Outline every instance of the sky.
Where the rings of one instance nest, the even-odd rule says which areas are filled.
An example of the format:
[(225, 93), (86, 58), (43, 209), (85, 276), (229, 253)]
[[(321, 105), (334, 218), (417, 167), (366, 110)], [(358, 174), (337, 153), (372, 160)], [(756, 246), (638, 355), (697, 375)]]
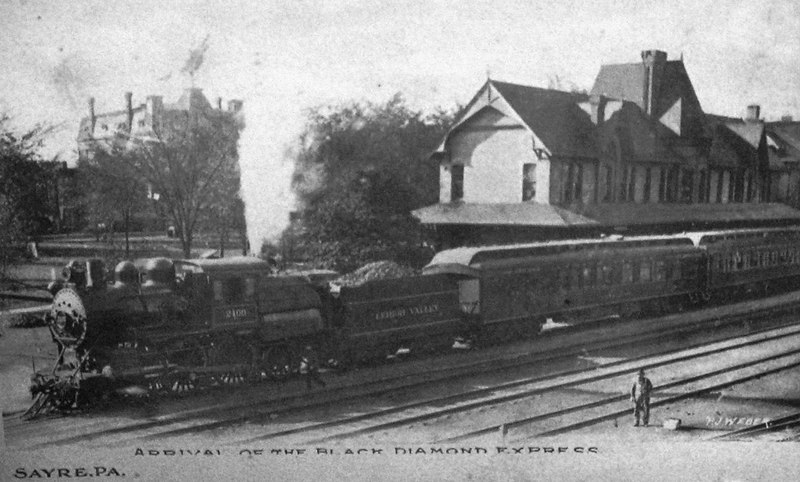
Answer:
[(709, 113), (742, 117), (747, 104), (759, 104), (767, 121), (789, 114), (800, 120), (800, 2), (789, 0), (744, 1), (704, 0), (503, 1), (435, 0), (383, 1), (342, 0), (166, 1), (135, 0), (67, 1), (0, 0), (0, 112), (9, 113), (20, 130), (42, 122), (56, 127), (41, 153), (74, 164), (78, 123), (88, 112), (87, 99), (94, 96), (98, 113), (125, 108), (124, 92), (131, 91), (136, 106), (149, 95), (163, 95), (165, 102), (174, 102), (191, 83), (187, 75), (180, 72), (191, 50), (208, 37), (208, 49), (194, 82), (214, 105), (216, 98), (243, 100), (246, 123), (239, 146), (243, 197), (246, 203), (249, 236), (253, 247), (280, 234), (294, 205), (290, 187), (292, 167), (291, 151), (304, 127), (307, 108), (358, 101), (384, 102), (399, 91), (413, 108), (428, 111), (466, 104), (488, 77), (534, 86), (590, 89), (602, 64), (638, 62), (641, 50), (665, 50), (671, 60), (682, 56), (703, 109)]

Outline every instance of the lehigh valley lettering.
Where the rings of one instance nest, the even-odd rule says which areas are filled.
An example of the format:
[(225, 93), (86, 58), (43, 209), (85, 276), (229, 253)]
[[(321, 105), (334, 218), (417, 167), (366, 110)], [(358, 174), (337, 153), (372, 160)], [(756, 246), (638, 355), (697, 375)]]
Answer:
[(376, 320), (381, 320), (405, 317), (409, 315), (416, 315), (437, 313), (439, 311), (439, 307), (436, 303), (431, 305), (424, 305), (405, 308), (400, 308), (378, 312), (374, 315)]

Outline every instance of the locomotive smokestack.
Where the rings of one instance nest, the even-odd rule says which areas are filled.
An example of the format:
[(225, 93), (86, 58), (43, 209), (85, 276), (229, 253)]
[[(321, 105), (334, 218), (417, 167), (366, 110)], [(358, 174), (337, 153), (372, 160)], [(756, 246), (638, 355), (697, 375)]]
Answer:
[(100, 289), (105, 287), (105, 273), (103, 260), (98, 259), (90, 259), (86, 263), (87, 288), (95, 288)]

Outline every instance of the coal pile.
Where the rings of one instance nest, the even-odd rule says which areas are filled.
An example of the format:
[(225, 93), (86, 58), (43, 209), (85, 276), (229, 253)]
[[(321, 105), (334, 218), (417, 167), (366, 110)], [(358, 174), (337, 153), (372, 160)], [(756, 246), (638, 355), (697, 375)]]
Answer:
[(359, 286), (371, 281), (400, 278), (417, 275), (417, 271), (412, 268), (400, 265), (394, 262), (388, 261), (377, 261), (365, 265), (353, 272), (347, 274), (333, 281), (335, 285), (350, 287)]

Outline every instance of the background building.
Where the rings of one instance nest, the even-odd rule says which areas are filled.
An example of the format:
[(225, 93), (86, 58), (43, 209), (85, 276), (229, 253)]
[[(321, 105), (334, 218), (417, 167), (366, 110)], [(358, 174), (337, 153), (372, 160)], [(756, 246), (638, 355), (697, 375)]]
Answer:
[[(125, 147), (133, 139), (159, 142), (168, 132), (179, 132), (187, 127), (187, 119), (198, 117), (214, 120), (229, 120), (241, 129), (243, 125), (243, 101), (230, 99), (224, 107), (221, 97), (217, 99), (216, 106), (212, 106), (199, 87), (186, 89), (176, 103), (165, 103), (162, 96), (147, 96), (145, 103), (134, 105), (132, 92), (125, 93), (125, 107), (120, 110), (102, 113), (96, 113), (94, 97), (88, 100), (89, 115), (81, 119), (77, 140), (78, 146), (78, 163), (93, 159), (98, 150), (110, 151), (112, 147)], [(164, 230), (169, 223), (164, 209), (159, 202), (159, 193), (149, 185), (146, 192), (142, 192), (142, 196), (147, 198), (147, 203), (154, 209), (137, 213), (134, 229), (149, 229)]]
[(221, 98), (217, 99), (216, 107), (212, 107), (200, 88), (187, 88), (177, 102), (172, 104), (164, 103), (162, 96), (147, 96), (145, 103), (134, 106), (132, 92), (125, 93), (125, 109), (103, 113), (96, 113), (94, 97), (88, 100), (89, 115), (81, 120), (77, 139), (79, 159), (92, 157), (95, 150), (117, 142), (126, 142), (130, 137), (145, 138), (152, 138), (158, 129), (169, 129), (173, 124), (191, 113), (198, 113), (204, 116), (229, 116), (240, 122), (243, 104), (242, 100), (229, 100), (225, 109)]

